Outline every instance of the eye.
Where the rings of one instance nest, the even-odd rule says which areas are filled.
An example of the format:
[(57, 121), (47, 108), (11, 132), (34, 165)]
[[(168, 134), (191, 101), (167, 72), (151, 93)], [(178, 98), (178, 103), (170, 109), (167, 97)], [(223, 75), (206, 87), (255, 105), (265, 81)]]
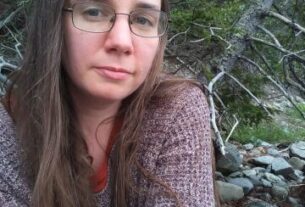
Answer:
[(113, 13), (112, 10), (105, 6), (98, 6), (88, 5), (86, 6), (85, 6), (79, 10), (79, 14), (84, 20), (89, 21), (105, 21), (110, 19), (113, 17)]
[(154, 27), (155, 25), (156, 20), (151, 16), (143, 14), (134, 14), (136, 15), (132, 15), (131, 19), (131, 23), (134, 24), (135, 24), (142, 26), (149, 27)]
[(152, 22), (147, 18), (143, 16), (139, 16), (135, 18), (134, 21), (135, 23), (144, 25), (149, 24), (147, 25), (152, 25)]
[(103, 15), (100, 9), (96, 8), (91, 8), (86, 10), (82, 13), (89, 16), (94, 16), (95, 17)]

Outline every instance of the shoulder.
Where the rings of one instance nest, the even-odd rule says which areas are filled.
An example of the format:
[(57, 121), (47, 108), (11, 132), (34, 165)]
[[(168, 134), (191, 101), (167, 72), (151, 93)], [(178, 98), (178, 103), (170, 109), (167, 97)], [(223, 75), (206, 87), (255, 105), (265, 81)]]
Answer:
[(209, 139), (210, 128), (209, 121), (209, 107), (207, 103), (206, 97), (200, 87), (188, 82), (182, 82), (177, 85), (171, 86), (158, 92), (161, 95), (154, 96), (146, 111), (142, 125), (142, 132), (140, 140), (140, 147), (139, 151), (146, 160), (147, 162), (141, 163), (144, 165), (150, 162), (153, 163), (162, 150), (173, 143), (178, 143), (182, 146), (188, 142), (193, 142), (202, 141), (202, 138)]
[[(163, 83), (159, 88), (156, 94), (152, 99), (148, 107), (146, 116), (152, 118), (171, 119), (177, 115), (189, 117), (190, 116), (209, 116), (209, 107), (207, 102), (206, 97), (201, 87), (191, 82), (185, 81), (179, 81), (172, 83)], [(160, 115), (159, 117), (155, 117), (156, 113)]]

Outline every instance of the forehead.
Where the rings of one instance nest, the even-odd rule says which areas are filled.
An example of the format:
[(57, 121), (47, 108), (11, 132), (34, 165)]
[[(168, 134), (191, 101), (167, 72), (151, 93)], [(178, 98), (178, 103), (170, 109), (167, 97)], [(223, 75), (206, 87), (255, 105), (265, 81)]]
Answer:
[(161, 9), (161, 1), (163, 0), (67, 0), (72, 4), (82, 2), (100, 2), (109, 4), (116, 8), (117, 7), (128, 9), (126, 8), (136, 8), (138, 7), (143, 8), (148, 8)]

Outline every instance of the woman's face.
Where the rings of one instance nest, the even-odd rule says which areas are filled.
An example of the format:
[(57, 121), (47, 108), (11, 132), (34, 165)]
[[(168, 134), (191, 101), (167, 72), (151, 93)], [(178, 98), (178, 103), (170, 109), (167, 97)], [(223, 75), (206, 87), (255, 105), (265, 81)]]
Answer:
[[(157, 52), (159, 43), (159, 38), (146, 38), (137, 36), (130, 31), (127, 15), (118, 15), (111, 30), (104, 33), (91, 33), (77, 29), (73, 25), (71, 12), (65, 12), (64, 23), (64, 43), (63, 64), (70, 80), (69, 85), (72, 95), (76, 94), (80, 97), (86, 97), (107, 101), (121, 101), (136, 90), (144, 81), (151, 68), (153, 60)], [(128, 14), (138, 8), (151, 7), (161, 10), (161, 4), (160, 0), (106, 0), (100, 2), (110, 5), (114, 9), (116, 13), (124, 13)], [(100, 15), (96, 10), (89, 10), (88, 15), (93, 18)], [(137, 20), (141, 24), (147, 24), (141, 19)], [(72, 3), (83, 2), (79, 0)]]

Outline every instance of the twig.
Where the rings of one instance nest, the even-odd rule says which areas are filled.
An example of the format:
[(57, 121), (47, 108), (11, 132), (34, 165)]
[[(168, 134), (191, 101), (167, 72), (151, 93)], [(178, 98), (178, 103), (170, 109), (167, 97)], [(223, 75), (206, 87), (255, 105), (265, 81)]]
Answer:
[(278, 47), (282, 47), (282, 46), (279, 41), (275, 36), (274, 34), (264, 27), (260, 25), (259, 24), (258, 28), (265, 32), (267, 34), (272, 38), (274, 42)]
[(266, 111), (269, 116), (271, 116), (271, 113), (269, 111), (259, 99), (245, 86), (236, 78), (228, 73), (225, 74), (228, 76), (244, 89), (258, 104)]
[(233, 133), (235, 129), (238, 125), (239, 124), (239, 120), (237, 119), (236, 115), (233, 115), (234, 119), (235, 119), (235, 123), (230, 132), (226, 139), (226, 142), (230, 141), (229, 140), (229, 139)]
[(187, 28), (187, 30), (183, 32), (178, 33), (172, 36), (168, 41), (168, 43), (171, 43), (174, 39), (183, 34), (186, 35), (190, 29), (190, 28), (191, 27)]
[(267, 12), (267, 15), (273, 17), (274, 17), (293, 27), (296, 28), (304, 33), (305, 33), (305, 28), (298, 24), (286, 17), (278, 13), (271, 11)]
[(2, 21), (0, 21), (0, 31), (2, 28), (3, 27), (14, 18), (17, 13), (23, 8), (21, 7), (18, 8), (10, 14), (7, 18)]
[(256, 63), (250, 59), (244, 56), (239, 56), (237, 57), (243, 60), (248, 62), (257, 68), (261, 74), (262, 74), (268, 79), (280, 90), (290, 103), (294, 106), (304, 119), (305, 119), (305, 115), (294, 102), (292, 98), (290, 96), (281, 85), (276, 82), (272, 77), (265, 72), (263, 68), (262, 68)]

